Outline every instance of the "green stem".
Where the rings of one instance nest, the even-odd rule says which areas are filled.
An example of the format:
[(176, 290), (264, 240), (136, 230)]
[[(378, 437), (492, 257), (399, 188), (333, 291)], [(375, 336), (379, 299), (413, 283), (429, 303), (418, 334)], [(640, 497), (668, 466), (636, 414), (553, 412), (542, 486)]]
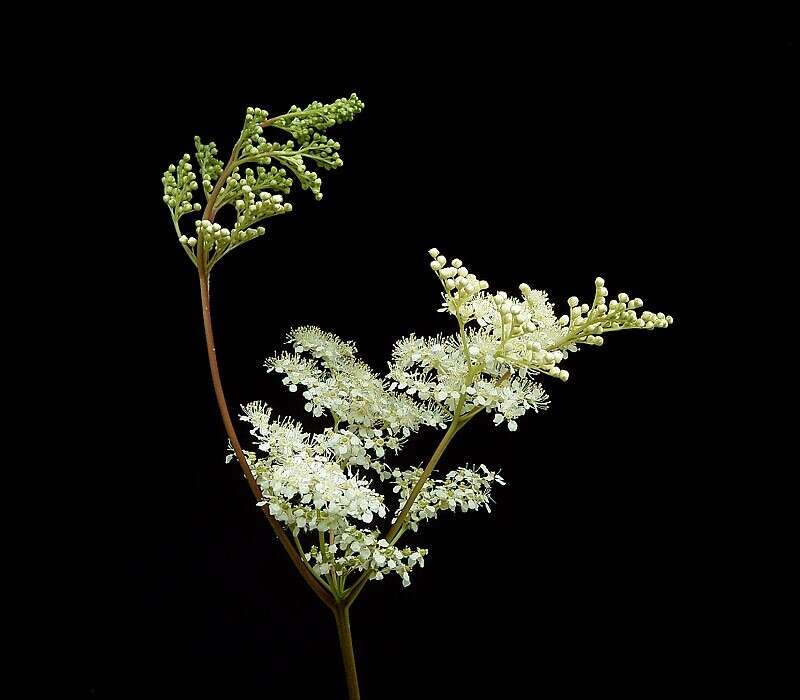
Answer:
[(425, 483), (437, 465), (447, 447), (458, 431), (464, 424), (456, 416), (451, 423), (447, 431), (440, 442), (425, 468), (422, 474), (413, 488), (404, 505), (403, 508), (391, 527), (385, 538), (387, 541), (392, 542), (398, 532), (403, 526), (415, 501), (422, 489)]
[[(390, 544), (394, 545), (406, 530), (407, 525), (406, 520), (412, 506), (427, 480), (437, 465), (447, 447), (457, 432), (476, 415), (484, 410), (484, 406), (476, 407), (465, 415), (460, 416), (466, 394), (462, 394), (455, 411), (455, 416), (448, 429), (425, 468), (408, 498), (400, 514), (396, 519), (385, 538)], [(366, 570), (350, 588), (345, 588), (343, 599), (346, 605), (351, 605), (369, 580), (369, 570)], [(511, 377), (511, 370), (507, 370), (497, 383), (498, 387)]]
[(350, 626), (349, 613), (349, 606), (339, 603), (333, 609), (334, 615), (336, 622), (340, 646), (347, 684), (349, 700), (360, 700), (360, 695)]
[[(449, 444), (458, 431), (467, 423), (470, 417), (465, 420), (454, 419), (440, 442), (406, 501), (403, 508), (384, 538), (393, 545), (397, 541), (405, 529), (407, 517), (416, 499), (425, 483), (437, 465)], [(363, 572), (359, 579), (348, 589), (343, 599), (345, 605), (350, 606), (358, 596), (369, 579), (370, 570)], [(459, 413), (463, 404), (463, 395), (455, 411)]]

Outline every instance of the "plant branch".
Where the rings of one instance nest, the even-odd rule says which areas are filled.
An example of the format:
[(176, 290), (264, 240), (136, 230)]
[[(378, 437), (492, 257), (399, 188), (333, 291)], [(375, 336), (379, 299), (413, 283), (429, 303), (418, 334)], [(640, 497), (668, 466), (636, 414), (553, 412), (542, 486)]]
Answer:
[(416, 483), (406, 501), (400, 513), (392, 525), (385, 538), (388, 542), (392, 541), (405, 522), (415, 501), (422, 489), (425, 483), (437, 465), (450, 442), (463, 425), (463, 422), (458, 418), (454, 418), (449, 427), (427, 464), (422, 474)]
[(233, 148), (230, 156), (212, 191), (208, 197), (205, 209), (204, 209), (202, 218), (209, 221), (213, 221), (216, 214), (215, 205), (221, 190), (230, 175), (238, 164), (236, 159), (241, 143), (241, 139), (236, 142)]
[(312, 109), (310, 110), (306, 110), (286, 113), (273, 117), (261, 122), (260, 125), (262, 128), (266, 128), (287, 117), (293, 118), (306, 116), (320, 112), (322, 109)]
[[(467, 421), (461, 421), (455, 417), (433, 454), (405, 503), (401, 512), (395, 520), (385, 537), (387, 541), (393, 544), (404, 525), (408, 515), (414, 502), (421, 491), (423, 486), (443, 455), (447, 447), (455, 435)], [(346, 607), (350, 606), (357, 597), (370, 577), (367, 569), (353, 585), (343, 600)]]
[[(437, 465), (449, 444), (458, 431), (477, 414), (484, 410), (484, 406), (476, 407), (464, 416), (459, 416), (463, 403), (464, 398), (463, 394), (456, 408), (454, 418), (446, 432), (406, 501), (400, 514), (395, 520), (385, 538), (390, 544), (394, 544), (404, 532), (408, 515), (423, 486)], [(354, 602), (369, 579), (369, 571), (365, 571), (359, 578), (347, 591), (343, 599), (345, 606), (349, 607)], [(498, 386), (502, 385), (511, 375), (511, 370), (507, 370), (497, 382)]]

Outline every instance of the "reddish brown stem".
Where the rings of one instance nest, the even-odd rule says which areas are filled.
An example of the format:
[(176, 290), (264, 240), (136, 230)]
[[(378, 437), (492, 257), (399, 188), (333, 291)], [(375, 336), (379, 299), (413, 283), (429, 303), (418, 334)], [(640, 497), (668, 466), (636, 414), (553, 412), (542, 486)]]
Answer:
[[(264, 500), (261, 491), (252, 473), (237, 437), (227, 405), (222, 386), (217, 360), (211, 319), (209, 278), (204, 269), (206, 265), (200, 265), (200, 285), (206, 343), (212, 380), (217, 402), (224, 426), (243, 473), (257, 502)], [(332, 595), (313, 575), (288, 537), (280, 523), (269, 513), (267, 504), (261, 509), (276, 535), (287, 552), (295, 567), (311, 588), (328, 607), (335, 612), (335, 603)]]

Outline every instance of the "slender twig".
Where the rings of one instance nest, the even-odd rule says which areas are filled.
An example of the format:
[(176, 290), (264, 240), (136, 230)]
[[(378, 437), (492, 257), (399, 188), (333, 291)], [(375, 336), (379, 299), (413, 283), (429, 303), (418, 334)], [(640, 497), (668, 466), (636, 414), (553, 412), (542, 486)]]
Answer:
[(451, 423), (448, 429), (428, 462), (422, 474), (417, 481), (406, 501), (400, 513), (392, 525), (385, 538), (387, 541), (391, 542), (406, 520), (416, 499), (421, 491), (425, 483), (435, 468), (445, 451), (450, 442), (459, 430), (463, 424), (457, 417)]

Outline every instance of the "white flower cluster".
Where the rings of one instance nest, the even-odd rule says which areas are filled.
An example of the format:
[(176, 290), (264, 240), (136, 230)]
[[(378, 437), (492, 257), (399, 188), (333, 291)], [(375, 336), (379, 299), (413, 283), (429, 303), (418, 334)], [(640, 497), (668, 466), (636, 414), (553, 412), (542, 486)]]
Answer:
[[(385, 517), (387, 512), (383, 496), (374, 490), (368, 480), (359, 476), (353, 467), (368, 466), (390, 475), (389, 468), (372, 460), (369, 451), (384, 453), (374, 440), (364, 438), (346, 430), (328, 430), (318, 435), (308, 435), (297, 422), (288, 419), (272, 420), (272, 410), (259, 401), (244, 406), (242, 419), (251, 424), (251, 431), (260, 453), (246, 452), (247, 459), (265, 500), (258, 504), (264, 507), (296, 537), (303, 533), (319, 532), (321, 548), (315, 544), (305, 555), (319, 575), (336, 574), (345, 578), (351, 572), (370, 570), (370, 578), (381, 579), (387, 573), (396, 573), (408, 586), (410, 570), (417, 564), (423, 565), (426, 550), (400, 549), (388, 543), (374, 530), (360, 529), (353, 522), (369, 524), (377, 517)], [(399, 447), (399, 440), (389, 437), (387, 446)]]
[(430, 338), (406, 337), (395, 345), (390, 371), (395, 388), (438, 403), (452, 415), (460, 417), (481, 409), (495, 413), (494, 424), (506, 423), (509, 430), (517, 430), (517, 419), (530, 409), (536, 411), (546, 408), (548, 400), (542, 386), (531, 380), (528, 375), (545, 374), (566, 381), (570, 374), (559, 365), (581, 344), (602, 345), (604, 333), (633, 328), (663, 328), (672, 323), (672, 317), (645, 311), (639, 316), (636, 311), (643, 303), (623, 293), (607, 304), (608, 291), (602, 278), (596, 279), (593, 304), (580, 303), (574, 296), (568, 300), (569, 314), (558, 318), (546, 293), (524, 284), (519, 285), (521, 297), (511, 296), (502, 291), (490, 294), (487, 282), (479, 279), (456, 258), (450, 261), (436, 249), (430, 249), (431, 266), (443, 286), (443, 310), (455, 316), (460, 331), (455, 335)]
[[(516, 419), (529, 410), (545, 410), (548, 404), (548, 398), (541, 385), (525, 376), (503, 377), (503, 367), (497, 363), (477, 365), (472, 361), (472, 353), (468, 363), (462, 339), (457, 335), (447, 337), (419, 338), (412, 335), (397, 342), (394, 347), (389, 375), (394, 381), (390, 387), (427, 401), (437, 403), (451, 415), (464, 416), (475, 410), (483, 409), (490, 413), (496, 410), (495, 425), (507, 419), (509, 430), (517, 430)], [(485, 347), (484, 358), (491, 358), (494, 351), (493, 341), (481, 331), (464, 333), (470, 340), (470, 347)]]
[(254, 426), (252, 433), (260, 450), (267, 453), (267, 458), (255, 460), (251, 467), (273, 515), (295, 531), (312, 529), (321, 531), (340, 529), (348, 523), (350, 518), (366, 523), (371, 523), (375, 515), (383, 517), (386, 513), (382, 495), (373, 490), (368, 481), (345, 469), (336, 461), (331, 460), (323, 449), (292, 420), (271, 422), (271, 410), (257, 402), (244, 407), (245, 415), (241, 417)]
[(351, 527), (335, 535), (332, 542), (322, 542), (321, 546), (313, 545), (306, 555), (307, 560), (312, 563), (314, 571), (319, 575), (333, 574), (343, 579), (353, 572), (369, 571), (369, 579), (382, 580), (387, 573), (400, 576), (404, 586), (410, 585), (410, 572), (414, 566), (424, 567), (424, 558), (428, 553), (427, 549), (405, 547), (401, 549), (388, 543), (377, 531), (366, 531)]
[[(635, 310), (644, 306), (641, 298), (632, 299), (624, 292), (607, 304), (608, 291), (602, 278), (596, 278), (592, 304), (582, 303), (574, 296), (567, 300), (571, 313), (557, 318), (545, 292), (533, 289), (526, 283), (518, 285), (522, 298), (513, 297), (501, 291), (492, 295), (484, 292), (488, 285), (483, 281), (477, 289), (474, 278), (457, 258), (448, 267), (446, 258), (433, 248), (430, 253), (434, 260), (431, 265), (444, 286), (444, 308), (456, 317), (462, 326), (473, 320), (482, 328), (488, 329), (490, 344), (500, 351), (487, 358), (489, 367), (496, 362), (512, 368), (542, 371), (563, 379), (567, 378), (556, 365), (568, 356), (564, 349), (575, 351), (577, 344), (602, 345), (601, 334), (608, 331), (635, 328), (663, 328), (672, 323), (672, 317), (645, 311), (639, 318)], [(483, 362), (485, 351), (492, 348), (481, 348), (479, 343), (470, 344), (469, 351), (475, 365)]]
[[(411, 434), (424, 425), (444, 427), (449, 417), (432, 396), (427, 399), (394, 390), (357, 358), (357, 346), (310, 325), (293, 330), (287, 338), (294, 350), (266, 360), (267, 368), (280, 374), (290, 391), (298, 393), (301, 386), (306, 410), (316, 416), (331, 415), (334, 425), (314, 434), (306, 433), (295, 420), (274, 420), (270, 409), (258, 401), (243, 407), (243, 419), (251, 425), (259, 456), (251, 455), (248, 459), (270, 513), (297, 537), (317, 530), (320, 539), (303, 552), (318, 576), (346, 578), (349, 573), (367, 571), (370, 578), (381, 579), (388, 573), (396, 573), (408, 586), (411, 567), (424, 562), (425, 550), (400, 549), (383, 539), (378, 532), (364, 528), (376, 518), (384, 518), (388, 512), (383, 497), (364, 475), (373, 472), (383, 481), (391, 478), (401, 498), (406, 499), (421, 474), (420, 468), (407, 471), (390, 467), (385, 460), (389, 452), (397, 453)], [(491, 483), (504, 481), (482, 465), (480, 469), (465, 468), (449, 472), (443, 479), (428, 481), (411, 515), (411, 527), (416, 530), (418, 521), (433, 517), (439, 509), (466, 510), (489, 507)], [(510, 398), (516, 392), (521, 396), (536, 392), (516, 379), (505, 386), (495, 386), (482, 391), (487, 403), (515, 415)]]
[(493, 423), (500, 426), (505, 420), (509, 431), (516, 431), (518, 426), (516, 419), (524, 415), (527, 411), (532, 410), (536, 413), (547, 408), (549, 403), (549, 398), (540, 384), (525, 377), (516, 377), (501, 383), (484, 379), (475, 380), (474, 385), (466, 389), (467, 399), (464, 406), (468, 411), (483, 408), (489, 413), (494, 412)]
[(272, 409), (262, 402), (256, 401), (243, 406), (244, 415), (239, 417), (244, 421), (250, 423), (253, 427), (251, 431), (260, 450), (267, 453), (266, 461), (270, 467), (273, 461), (289, 459), (300, 453), (304, 453), (310, 450), (310, 436), (303, 429), (300, 423), (289, 418), (274, 420), (272, 416)]
[[(466, 512), (470, 510), (478, 510), (482, 507), (490, 513), (491, 491), (493, 484), (505, 485), (503, 478), (496, 472), (491, 471), (483, 463), (477, 468), (463, 467), (449, 472), (441, 479), (428, 478), (409, 512), (408, 527), (416, 533), (420, 521), (436, 518), (439, 511), (448, 510)], [(422, 473), (421, 468), (405, 471), (395, 470), (393, 474), (395, 485), (392, 491), (399, 494), (401, 502), (405, 502)]]
[[(294, 353), (285, 352), (267, 360), (265, 365), (269, 370), (285, 375), (283, 382), (293, 393), (300, 386), (304, 387), (303, 396), (306, 400), (305, 410), (316, 416), (331, 414), (337, 427), (344, 422), (355, 433), (365, 438), (377, 438), (384, 434), (407, 437), (422, 425), (442, 425), (447, 418), (432, 402), (422, 403), (390, 391), (386, 381), (377, 376), (366, 364), (355, 358), (355, 346), (317, 328), (308, 326), (296, 329), (289, 335), (289, 343), (293, 345)], [(302, 354), (310, 354), (312, 359), (305, 358)]]
[[(372, 522), (375, 516), (384, 517), (386, 513), (382, 495), (372, 490), (369, 481), (344, 472), (338, 464), (321, 457), (301, 453), (273, 464), (268, 475), (262, 475), (260, 481), (274, 496), (279, 496), (282, 502), (271, 504), (270, 510), (279, 519), (300, 529), (314, 529), (322, 531), (329, 529), (331, 519), (341, 523), (346, 516), (366, 523)], [(296, 503), (296, 508), (290, 513), (285, 512), (286, 503)], [(321, 511), (326, 522), (316, 523), (316, 517)]]
[[(426, 551), (394, 546), (407, 529), (417, 532), (420, 522), (436, 518), (441, 511), (490, 510), (492, 486), (505, 483), (500, 475), (484, 466), (457, 468), (438, 478), (432, 475), (447, 444), (468, 420), (480, 412), (494, 413), (493, 422), (516, 432), (521, 415), (547, 408), (548, 398), (534, 376), (542, 374), (566, 380), (569, 374), (559, 366), (580, 344), (601, 345), (605, 333), (626, 329), (665, 328), (673, 319), (660, 313), (640, 312), (642, 301), (622, 293), (610, 301), (603, 279), (597, 278), (592, 304), (568, 298), (569, 313), (558, 318), (546, 293), (521, 283), (520, 297), (488, 292), (488, 283), (475, 277), (457, 258), (449, 262), (433, 248), (433, 268), (443, 285), (444, 310), (457, 318), (458, 333), (428, 338), (408, 337), (395, 343), (387, 379), (381, 378), (357, 358), (357, 346), (311, 325), (297, 328), (287, 338), (293, 349), (266, 360), (266, 368), (279, 374), (290, 392), (302, 391), (306, 410), (315, 417), (330, 416), (334, 425), (312, 435), (293, 420), (273, 420), (270, 409), (258, 402), (245, 406), (243, 419), (250, 423), (260, 456), (249, 454), (249, 463), (271, 514), (292, 532), (297, 546), (313, 570), (337, 595), (346, 595), (349, 575), (359, 571), (376, 580), (394, 572), (408, 586), (411, 567), (423, 564)], [(398, 469), (385, 463), (389, 452), (397, 453), (412, 434), (424, 425), (449, 429), (426, 468)], [(363, 527), (389, 513), (383, 498), (366, 475), (390, 480), (398, 500), (394, 521), (383, 540), (379, 531)], [(210, 222), (201, 222), (200, 237), (228, 235)], [(316, 531), (310, 547), (304, 548), (300, 538)]]
[(320, 449), (344, 466), (351, 469), (368, 468), (374, 470), (383, 481), (391, 476), (391, 471), (382, 459), (386, 454), (386, 450), (390, 450), (397, 454), (405, 441), (404, 437), (387, 433), (376, 428), (370, 436), (368, 430), (366, 436), (359, 435), (347, 429), (336, 429), (328, 428), (323, 433), (314, 435), (314, 439), (319, 445)]

